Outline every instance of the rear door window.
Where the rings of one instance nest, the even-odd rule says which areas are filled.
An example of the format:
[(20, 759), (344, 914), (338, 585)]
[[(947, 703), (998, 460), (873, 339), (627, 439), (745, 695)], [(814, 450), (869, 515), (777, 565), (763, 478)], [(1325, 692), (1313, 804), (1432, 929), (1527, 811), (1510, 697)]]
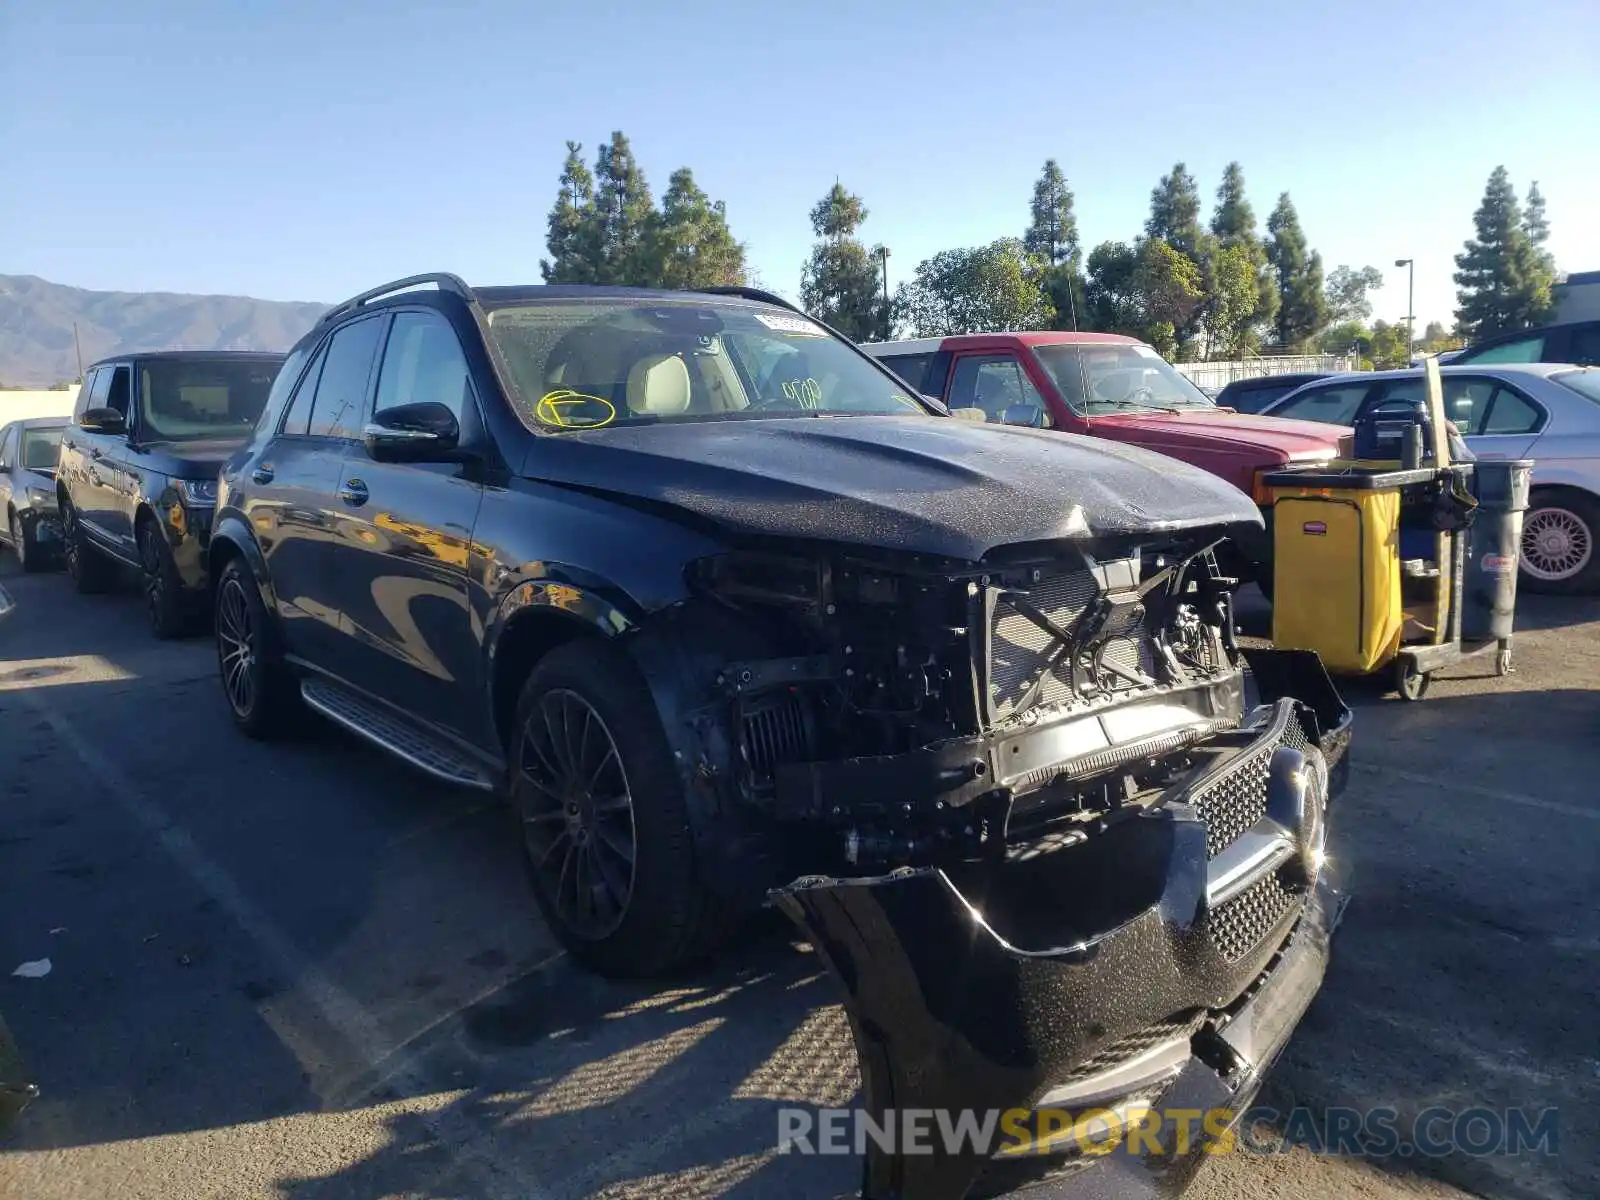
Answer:
[(1538, 406), (1508, 386), (1500, 385), (1494, 392), (1481, 420), (1472, 432), (1481, 435), (1509, 435), (1532, 434), (1542, 426), (1544, 414)]
[(878, 360), (903, 380), (912, 388), (920, 392), (925, 392), (928, 367), (933, 355), (932, 353), (877, 356)]
[(1576, 365), (1589, 366), (1600, 365), (1600, 322), (1576, 327), (1569, 333), (1568, 360)]
[(1347, 385), (1314, 389), (1292, 397), (1270, 414), (1275, 417), (1341, 425), (1352, 424), (1371, 387), (1369, 383), (1354, 383)]
[(1524, 363), (1544, 361), (1545, 336), (1541, 334), (1503, 343), (1475, 353), (1470, 349), (1456, 360), (1460, 362), (1487, 363)]

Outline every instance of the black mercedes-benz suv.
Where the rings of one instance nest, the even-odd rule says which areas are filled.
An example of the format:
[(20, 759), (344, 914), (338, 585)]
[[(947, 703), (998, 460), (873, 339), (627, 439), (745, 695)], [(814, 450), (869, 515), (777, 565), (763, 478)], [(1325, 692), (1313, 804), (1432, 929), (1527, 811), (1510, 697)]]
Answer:
[[(696, 293), (571, 286), (473, 287), (438, 274), (389, 284), (336, 307), (290, 353), (251, 443), (224, 466), (210, 548), (220, 675), (235, 722), (252, 736), (282, 732), (305, 706), (442, 780), (509, 795), (539, 907), (574, 958), (609, 975), (655, 974), (706, 953), (739, 915), (772, 899), (805, 928), (847, 991), (870, 1104), (1077, 1103), (1117, 1075), (1119, 1094), (1174, 1087), (1202, 1109), (1249, 1091), (1318, 987), (1337, 903), (1323, 857), (1326, 801), (1343, 783), (1349, 714), (1313, 654), (1240, 650), (1213, 546), (1261, 517), (1248, 496), (1199, 468), (1118, 443), (957, 419), (917, 395), (843, 338), (767, 293), (735, 288)], [(868, 1194), (963, 1195), (981, 1165), (894, 1159)]]
[(168, 351), (111, 357), (92, 365), (84, 377), (70, 425), (63, 433), (55, 480), (68, 570), (79, 592), (104, 592), (127, 567), (140, 573), (153, 633), (166, 639), (191, 631), (211, 610), (206, 558), (218, 469), (227, 456), (244, 444), (257, 422), (284, 354), (240, 351)]

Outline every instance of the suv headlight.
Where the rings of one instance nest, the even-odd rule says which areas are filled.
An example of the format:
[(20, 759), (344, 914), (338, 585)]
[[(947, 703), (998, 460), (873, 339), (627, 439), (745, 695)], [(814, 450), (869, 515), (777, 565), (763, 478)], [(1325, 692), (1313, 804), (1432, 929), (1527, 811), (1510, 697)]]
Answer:
[(215, 504), (217, 497), (217, 482), (213, 480), (180, 480), (175, 481), (176, 490), (186, 503), (192, 505), (206, 505)]
[(56, 502), (55, 492), (45, 488), (31, 486), (26, 489), (27, 500), (30, 507), (41, 509), (54, 509)]

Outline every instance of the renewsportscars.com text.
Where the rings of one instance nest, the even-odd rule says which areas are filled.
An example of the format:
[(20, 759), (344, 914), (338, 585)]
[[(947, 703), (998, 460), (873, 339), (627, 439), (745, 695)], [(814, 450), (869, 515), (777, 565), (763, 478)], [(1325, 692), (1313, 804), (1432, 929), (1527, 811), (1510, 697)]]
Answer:
[(1093, 1109), (1077, 1112), (1056, 1108), (992, 1110), (904, 1109), (874, 1115), (858, 1109), (781, 1108), (778, 1112), (778, 1152), (783, 1154), (862, 1155), (873, 1149), (892, 1154), (974, 1154), (987, 1157), (1048, 1153), (1163, 1155), (1250, 1153), (1279, 1155), (1300, 1146), (1317, 1154), (1375, 1157), (1500, 1156), (1559, 1153), (1558, 1111), (1554, 1109), (1429, 1108), (1407, 1118), (1394, 1108), (1296, 1108), (1285, 1114), (1264, 1106), (1247, 1110), (1135, 1107), (1118, 1110)]

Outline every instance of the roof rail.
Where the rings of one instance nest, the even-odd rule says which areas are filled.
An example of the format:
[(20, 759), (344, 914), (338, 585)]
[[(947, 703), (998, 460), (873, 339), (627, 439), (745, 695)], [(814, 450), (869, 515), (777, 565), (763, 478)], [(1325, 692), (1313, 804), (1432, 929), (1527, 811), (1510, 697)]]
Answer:
[(743, 285), (715, 285), (691, 290), (709, 294), (733, 296), (768, 303), (779, 306), (801, 315), (805, 315), (802, 309), (786, 299), (772, 292)]
[(318, 321), (319, 325), (380, 298), (426, 284), (433, 284), (441, 291), (448, 291), (470, 302), (474, 296), (470, 288), (460, 277), (450, 273), (439, 272), (419, 274), (394, 281), (362, 293), (330, 308)]

